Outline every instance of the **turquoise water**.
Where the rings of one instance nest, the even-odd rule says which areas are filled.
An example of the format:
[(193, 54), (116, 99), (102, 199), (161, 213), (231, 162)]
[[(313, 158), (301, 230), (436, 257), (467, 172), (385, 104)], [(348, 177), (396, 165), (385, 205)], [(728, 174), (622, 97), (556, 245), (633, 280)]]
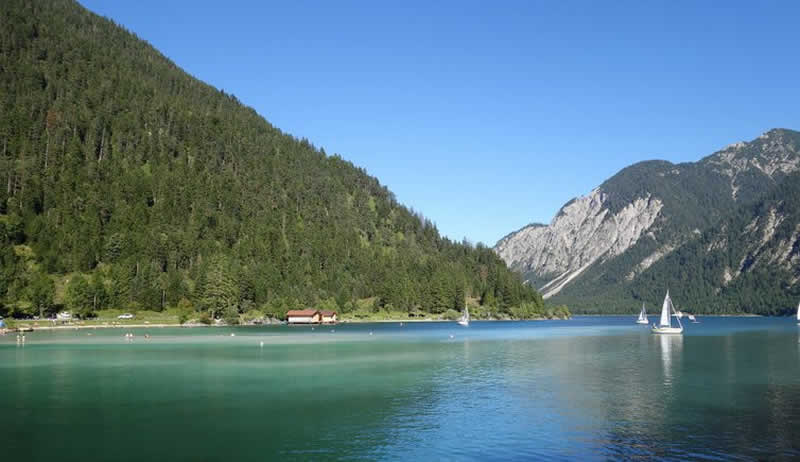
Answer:
[(800, 329), (792, 318), (701, 318), (701, 324), (687, 324), (684, 336), (654, 336), (631, 317), (579, 317), (569, 321), (519, 322), (474, 322), (467, 329), (452, 323), (371, 324), (326, 327), (283, 327), (190, 329), (137, 329), (134, 341), (125, 341), (122, 329), (28, 333), (25, 346), (16, 346), (15, 336), (0, 337), (0, 452), (5, 460), (401, 460), (651, 459), (800, 459)]

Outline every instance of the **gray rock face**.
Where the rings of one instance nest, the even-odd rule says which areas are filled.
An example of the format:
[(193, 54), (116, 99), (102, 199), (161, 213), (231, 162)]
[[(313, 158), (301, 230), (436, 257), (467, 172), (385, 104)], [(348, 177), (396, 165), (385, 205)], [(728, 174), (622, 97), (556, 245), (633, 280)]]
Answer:
[(780, 176), (794, 172), (800, 169), (800, 156), (798, 156), (798, 146), (788, 130), (775, 129), (765, 133), (751, 142), (738, 142), (730, 145), (703, 160), (714, 171), (729, 177), (732, 196), (736, 200), (745, 177), (755, 172), (774, 181)]
[(553, 274), (558, 275), (542, 288), (543, 297), (547, 298), (557, 293), (587, 267), (601, 259), (620, 255), (638, 241), (644, 232), (652, 226), (663, 206), (661, 201), (648, 196), (636, 199), (614, 215), (605, 205), (607, 196), (597, 188), (589, 194), (566, 204), (548, 226), (529, 226), (500, 241), (495, 248), (499, 255), (512, 267), (525, 272), (532, 271), (538, 274)]
[[(724, 216), (723, 206), (732, 210), (738, 202), (751, 200), (792, 172), (800, 170), (800, 133), (776, 128), (751, 141), (736, 143), (697, 162), (675, 165), (665, 162), (641, 163), (624, 170), (586, 195), (572, 200), (562, 208), (548, 225), (529, 225), (501, 239), (494, 249), (510, 267), (535, 279), (544, 298), (554, 296), (582, 277), (602, 271), (606, 263), (637, 246), (636, 259), (629, 257), (625, 267), (615, 266), (620, 275), (611, 279), (629, 282), (678, 247), (701, 236), (701, 228), (713, 222), (709, 217)], [(731, 268), (726, 279), (735, 278), (739, 268)], [(774, 228), (776, 224), (767, 222), (766, 228)]]
[[(735, 270), (726, 267), (723, 276), (723, 284), (726, 285), (748, 271), (752, 271), (760, 267), (790, 270), (797, 268), (800, 261), (800, 223), (795, 223), (781, 211), (783, 203), (779, 202), (746, 226), (742, 232), (748, 243), (745, 247), (744, 252)], [(776, 239), (776, 231), (788, 218), (790, 221), (791, 233)], [(796, 277), (788, 282), (793, 285), (798, 281)]]

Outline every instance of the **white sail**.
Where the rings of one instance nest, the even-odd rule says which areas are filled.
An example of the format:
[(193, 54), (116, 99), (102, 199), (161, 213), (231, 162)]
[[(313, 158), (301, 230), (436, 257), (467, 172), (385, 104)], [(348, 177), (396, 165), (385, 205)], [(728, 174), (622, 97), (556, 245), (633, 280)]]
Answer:
[(469, 312), (467, 306), (465, 302), (465, 309), (464, 313), (460, 319), (458, 321), (459, 324), (463, 326), (468, 326), (469, 324)]
[(659, 326), (652, 326), (651, 331), (656, 334), (680, 334), (684, 331), (679, 317), (676, 317), (678, 325), (677, 327), (671, 327), (671, 314), (675, 312), (668, 290), (662, 306), (662, 311)]
[(644, 303), (643, 302), (642, 308), (637, 319), (637, 323), (642, 324), (648, 324), (648, 321)]
[(800, 321), (800, 303), (798, 304), (797, 313), (797, 320)]
[(672, 308), (672, 304), (671, 300), (669, 296), (668, 290), (662, 305), (662, 310), (660, 318), (659, 327), (671, 327), (670, 320), (670, 312)]

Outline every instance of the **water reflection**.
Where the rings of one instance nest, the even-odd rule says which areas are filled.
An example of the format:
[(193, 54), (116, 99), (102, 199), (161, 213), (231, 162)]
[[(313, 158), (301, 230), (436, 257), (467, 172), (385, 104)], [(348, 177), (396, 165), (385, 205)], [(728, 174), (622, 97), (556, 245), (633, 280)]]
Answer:
[(662, 369), (664, 379), (663, 384), (666, 386), (672, 386), (673, 382), (674, 368), (675, 367), (674, 362), (679, 361), (682, 354), (683, 346), (683, 335), (658, 335), (661, 352)]

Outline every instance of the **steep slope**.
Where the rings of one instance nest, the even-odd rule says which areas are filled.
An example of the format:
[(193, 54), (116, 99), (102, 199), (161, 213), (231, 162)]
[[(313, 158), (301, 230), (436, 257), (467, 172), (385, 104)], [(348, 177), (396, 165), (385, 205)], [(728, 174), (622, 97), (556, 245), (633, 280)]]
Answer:
[(462, 308), (466, 294), (479, 299), (488, 309), (508, 313), (521, 303), (541, 307), (541, 297), (522, 283), (490, 249), (470, 247), (441, 238), (433, 224), (399, 204), (390, 191), (351, 163), (279, 131), (233, 97), (191, 77), (147, 44), (107, 20), (90, 13), (71, 0), (35, 1), (10, 0), (0, 3), (0, 207), (0, 311), (27, 314), (62, 302), (84, 316), (106, 307), (160, 309), (177, 305), (230, 315), (256, 308), (279, 315), (289, 307), (319, 303), (346, 311), (360, 300), (375, 298), (375, 309), (443, 311)]
[(545, 298), (554, 297), (584, 306), (587, 299), (628, 284), (666, 255), (699, 236), (701, 232), (731, 214), (740, 206), (754, 201), (800, 168), (800, 133), (776, 128), (747, 143), (736, 143), (695, 163), (673, 164), (663, 161), (642, 162), (624, 169), (587, 195), (568, 202), (548, 226), (529, 226), (507, 236), (497, 243), (495, 250), (511, 267), (524, 274), (526, 279), (541, 289)]
[(721, 313), (733, 311), (767, 314), (779, 314), (794, 313), (800, 297), (800, 204), (800, 173), (788, 177), (757, 203), (742, 206), (731, 216), (665, 257), (645, 272), (631, 284), (628, 290), (632, 296), (638, 299), (656, 300), (665, 287), (673, 287), (673, 293), (678, 292), (688, 309), (703, 313)]

